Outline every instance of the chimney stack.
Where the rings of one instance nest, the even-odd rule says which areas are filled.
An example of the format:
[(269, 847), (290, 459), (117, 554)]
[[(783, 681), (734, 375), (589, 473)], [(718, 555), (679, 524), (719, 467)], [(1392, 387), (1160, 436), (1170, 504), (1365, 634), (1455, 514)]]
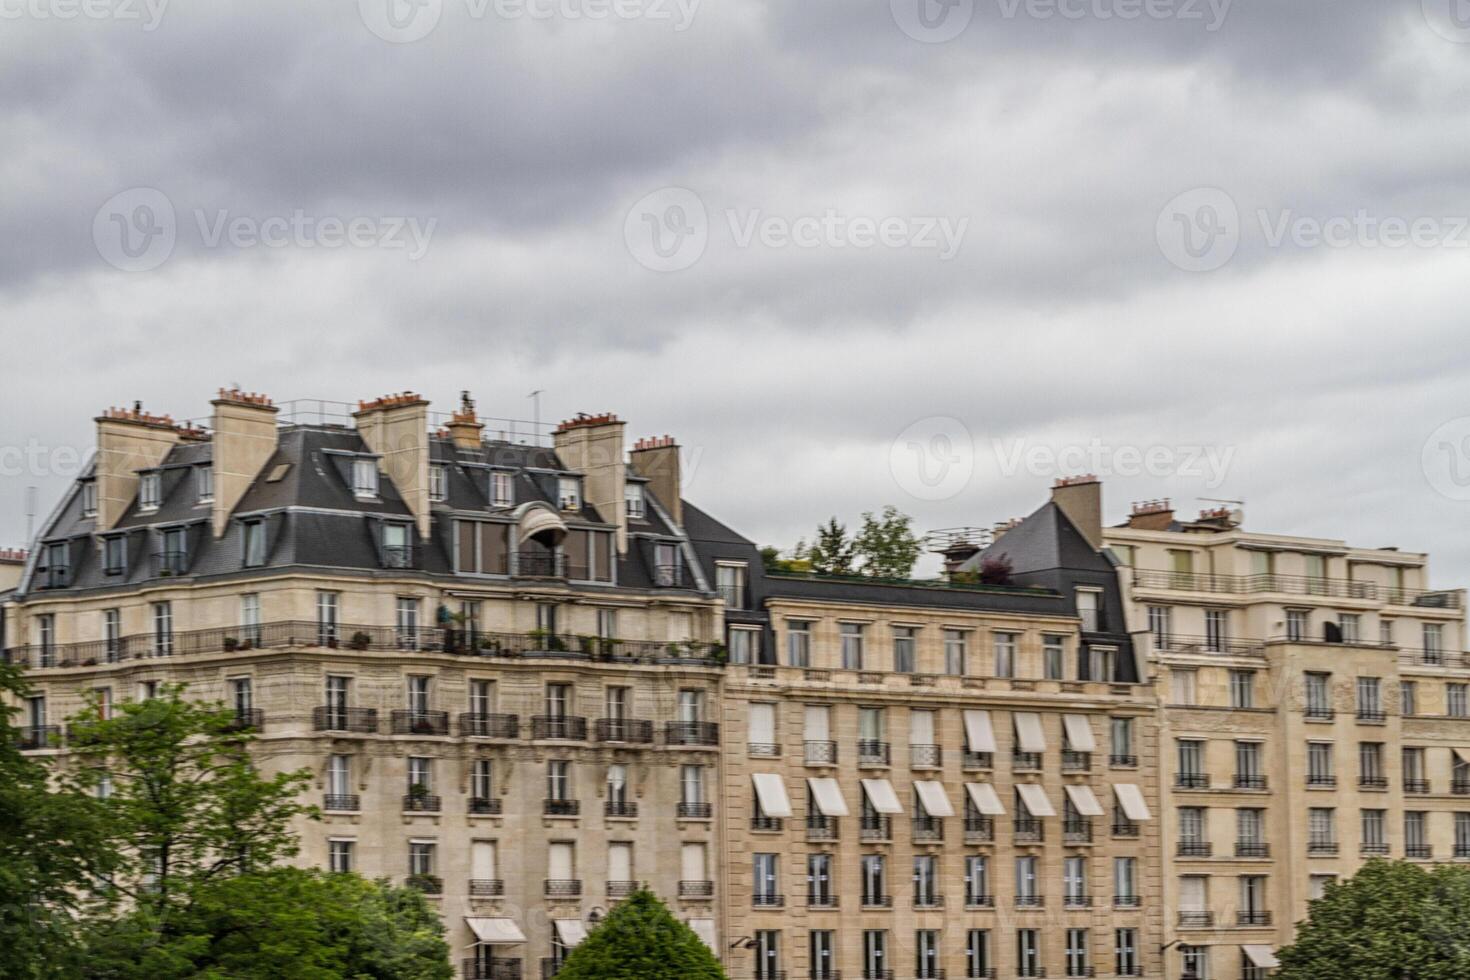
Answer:
[(405, 392), (360, 402), (354, 417), (358, 432), (370, 450), (381, 457), (380, 470), (390, 478), (414, 517), (421, 537), (426, 538), (430, 535), (428, 401), (414, 392)]
[(1094, 474), (1056, 479), (1052, 493), (1052, 500), (1077, 528), (1095, 551), (1103, 549), (1102, 507), (1102, 485)]
[(1171, 502), (1168, 498), (1155, 500), (1134, 502), (1129, 522), (1129, 528), (1149, 530), (1168, 530), (1174, 522), (1174, 512)]
[(211, 402), (213, 409), (213, 467), (214, 500), (212, 506), (212, 528), (215, 538), (221, 538), (226, 530), (230, 516), (277, 448), (276, 408), (270, 398), (262, 394), (221, 388), (216, 399)]
[[(97, 418), (97, 451), (96, 464), (97, 512), (95, 527), (101, 532), (115, 527), (138, 492), (139, 470), (156, 467), (181, 440), (181, 430), (169, 415), (156, 416), (143, 411), (141, 402), (135, 402), (132, 408), (110, 408)], [(186, 435), (193, 436), (193, 430), (186, 430)]]
[(475, 403), (471, 397), (469, 391), (462, 391), (460, 407), (452, 415), (450, 422), (445, 428), (457, 449), (476, 450), (482, 447), (482, 433), (485, 426), (478, 419)]
[(625, 496), (626, 470), (624, 451), (624, 424), (615, 414), (589, 415), (584, 413), (560, 424), (554, 432), (555, 450), (566, 468), (582, 473), (584, 481), (584, 499), (604, 516), (611, 515), (617, 526), (616, 541), (619, 554), (627, 552), (627, 526)]
[(650, 489), (672, 518), (676, 525), (683, 526), (682, 501), (682, 485), (680, 447), (671, 435), (639, 439), (630, 455), (631, 466), (635, 473), (649, 480)]

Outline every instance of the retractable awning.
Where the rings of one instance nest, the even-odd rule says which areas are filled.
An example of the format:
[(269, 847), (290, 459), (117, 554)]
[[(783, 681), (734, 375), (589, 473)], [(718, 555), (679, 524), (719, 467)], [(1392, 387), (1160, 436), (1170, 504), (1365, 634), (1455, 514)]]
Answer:
[(1073, 806), (1080, 815), (1088, 817), (1098, 817), (1103, 816), (1104, 812), (1091, 787), (1084, 784), (1067, 784), (1064, 789)]
[(1040, 714), (1025, 712), (1019, 712), (1014, 715), (1014, 722), (1020, 750), (1029, 753), (1040, 753), (1045, 751), (1046, 745)]
[(995, 753), (997, 748), (990, 712), (983, 710), (966, 710), (963, 714), (968, 747), (971, 752), (980, 753)]
[(1278, 968), (1280, 964), (1271, 947), (1267, 945), (1242, 945), (1242, 950), (1254, 966), (1267, 969)]
[(1055, 810), (1046, 794), (1044, 788), (1038, 784), (1026, 783), (1018, 783), (1015, 787), (1030, 815), (1037, 817), (1050, 817), (1055, 816)]
[(980, 814), (990, 816), (1004, 815), (1006, 811), (993, 785), (986, 783), (967, 783), (966, 789), (975, 808)]
[(848, 816), (850, 812), (844, 798), (838, 781), (833, 778), (809, 778), (808, 783), (813, 799), (820, 814), (830, 817), (841, 817)]
[(793, 813), (783, 778), (778, 774), (757, 773), (752, 775), (756, 793), (763, 815), (772, 818), (791, 818)]
[(569, 948), (575, 947), (587, 938), (587, 931), (582, 921), (578, 920), (557, 919), (553, 921), (556, 932), (563, 945)]
[(565, 539), (568, 533), (568, 527), (559, 513), (543, 502), (533, 501), (522, 505), (516, 511), (518, 542), (523, 545), (528, 541), (535, 539), (552, 546), (559, 544)]
[(527, 938), (512, 918), (488, 918), (466, 917), (465, 922), (475, 936), (478, 943), (490, 945), (507, 945), (525, 943)]
[(718, 954), (719, 952), (716, 935), (715, 920), (706, 918), (699, 919), (689, 919), (687, 923), (691, 929), (711, 950)]
[(878, 813), (891, 815), (902, 814), (904, 811), (890, 782), (883, 779), (865, 779), (861, 781), (863, 789), (874, 808)]
[(1128, 819), (1132, 821), (1146, 821), (1151, 819), (1151, 813), (1144, 799), (1141, 789), (1136, 784), (1114, 783), (1113, 788), (1118, 801)]
[(1085, 716), (1072, 714), (1065, 714), (1062, 718), (1069, 745), (1073, 751), (1090, 753), (1095, 752), (1097, 748), (1091, 724)]
[(954, 817), (954, 810), (945, 790), (942, 784), (936, 781), (915, 781), (914, 786), (925, 811), (930, 817)]

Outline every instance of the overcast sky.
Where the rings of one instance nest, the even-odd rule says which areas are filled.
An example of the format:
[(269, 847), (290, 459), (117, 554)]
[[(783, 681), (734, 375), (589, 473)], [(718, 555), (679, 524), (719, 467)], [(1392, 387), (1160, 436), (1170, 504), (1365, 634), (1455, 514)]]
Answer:
[(1470, 277), (1470, 9), (1463, 0), (660, 0), (251, 0), (0, 0), (0, 321), (7, 368), (0, 410), (0, 545), (23, 540), (26, 486), (50, 510), (105, 405), (133, 402), (179, 417), (203, 415), (217, 386), (235, 383), (276, 397), (349, 400), (413, 388), (445, 408), (466, 387), (486, 414), (529, 418), (538, 388), (543, 419), (614, 410), (629, 422), (629, 437), (673, 433), (687, 449), (689, 498), (760, 542), (789, 546), (822, 520), (896, 504), (925, 528), (992, 523), (1033, 510), (1058, 474), (1098, 470), (1114, 522), (1138, 499), (1171, 496), (1191, 514), (1205, 497), (1244, 501), (1249, 527), (1433, 552), (1438, 585), (1470, 583), (1470, 361), (1466, 332)]

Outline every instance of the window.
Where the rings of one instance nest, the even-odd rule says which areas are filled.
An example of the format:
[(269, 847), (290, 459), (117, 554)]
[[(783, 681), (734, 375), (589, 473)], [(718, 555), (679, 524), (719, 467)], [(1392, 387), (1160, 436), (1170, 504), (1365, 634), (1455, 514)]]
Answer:
[(704, 767), (697, 765), (682, 765), (680, 770), (681, 802), (688, 804), (701, 804), (705, 802), (705, 794)]
[(162, 531), (161, 536), (162, 553), (160, 557), (160, 570), (166, 574), (183, 574), (187, 569), (187, 548), (184, 528), (169, 528)]
[(1309, 742), (1307, 748), (1307, 778), (1309, 786), (1329, 786), (1335, 784), (1333, 757), (1333, 743)]
[(684, 689), (679, 692), (678, 711), (678, 721), (685, 723), (697, 723), (702, 721), (704, 716), (705, 695), (704, 691), (693, 689)]
[(1287, 609), (1286, 614), (1286, 637), (1288, 641), (1299, 642), (1305, 639), (1309, 630), (1309, 611), (1301, 609)]
[(1380, 618), (1379, 625), (1379, 642), (1381, 646), (1389, 647), (1394, 645), (1394, 621), (1387, 618)]
[(1247, 670), (1231, 670), (1229, 674), (1230, 700), (1231, 707), (1247, 709), (1254, 707), (1254, 695), (1255, 671)]
[(989, 929), (971, 929), (967, 931), (966, 948), (966, 980), (980, 980), (989, 976), (991, 967), (991, 946)]
[[(1064, 859), (1064, 900), (1068, 906), (1080, 906), (1088, 897), (1087, 858), (1079, 856), (1069, 856)], [(1081, 820), (1079, 815), (1072, 818)]]
[(422, 716), (428, 712), (430, 704), (430, 678), (426, 676), (409, 676), (407, 680), (407, 708), (414, 716)]
[(350, 840), (332, 839), (329, 842), (329, 871), (336, 873), (348, 873), (353, 870), (354, 842)]
[(1375, 849), (1386, 848), (1385, 833), (1385, 817), (1386, 811), (1381, 809), (1363, 809), (1360, 814), (1361, 830), (1361, 844), (1366, 849)]
[(571, 789), (571, 763), (566, 760), (550, 760), (547, 765), (547, 797), (548, 801), (562, 802), (572, 800)]
[(244, 559), (246, 567), (260, 567), (266, 564), (266, 526), (264, 521), (258, 520), (245, 521), (243, 525), (244, 541)]
[(1204, 742), (1196, 739), (1178, 739), (1177, 744), (1178, 772), (1181, 777), (1196, 777), (1203, 776)]
[(1189, 706), (1197, 703), (1197, 672), (1192, 669), (1182, 669), (1176, 668), (1170, 670), (1170, 700), (1173, 705)]
[(562, 719), (568, 716), (573, 696), (573, 687), (568, 684), (553, 683), (546, 686), (544, 710), (547, 717), (555, 719)]
[(747, 567), (743, 565), (721, 563), (716, 565), (716, 578), (717, 590), (727, 607), (733, 609), (746, 609), (746, 589)]
[(645, 515), (645, 497), (643, 485), (635, 483), (626, 483), (625, 488), (625, 512), (627, 517), (631, 519), (643, 519)]
[(344, 808), (345, 798), (351, 795), (351, 759), (349, 755), (336, 754), (329, 756), (326, 777), (328, 802), (327, 809), (335, 809)]
[(1038, 897), (1038, 883), (1037, 879), (1038, 859), (1033, 856), (1023, 856), (1015, 858), (1016, 905), (1034, 905)]
[(843, 669), (852, 670), (862, 670), (864, 666), (864, 625), (856, 623), (840, 623), (839, 627), (841, 648), (841, 661)]
[(608, 766), (606, 783), (607, 793), (607, 802), (610, 806), (609, 813), (615, 815), (615, 809), (627, 804), (628, 765), (615, 763)]
[(919, 907), (933, 907), (940, 903), (938, 876), (938, 859), (931, 855), (920, 855), (913, 857), (914, 906)]
[(555, 603), (540, 602), (536, 606), (537, 621), (536, 628), (548, 635), (559, 633), (558, 614), (558, 609)]
[(1180, 842), (1187, 844), (1201, 844), (1205, 842), (1205, 809), (1200, 807), (1180, 807), (1178, 811)]
[(887, 932), (883, 930), (866, 930), (863, 934), (863, 953), (864, 975), (868, 977), (881, 977), (886, 975), (887, 967)]
[(410, 525), (405, 523), (385, 522), (382, 526), (382, 562), (384, 567), (403, 569), (413, 567), (413, 556), (410, 538)]
[(127, 540), (125, 536), (118, 535), (105, 538), (103, 542), (104, 572), (108, 575), (121, 575), (126, 574), (127, 566)]
[(1113, 867), (1114, 905), (1121, 907), (1132, 907), (1138, 904), (1138, 892), (1137, 857), (1115, 857)]
[(470, 796), (472, 801), (488, 801), (495, 798), (493, 760), (484, 758), (474, 759), (470, 775)]
[(1383, 715), (1380, 680), (1376, 677), (1358, 677), (1356, 683), (1357, 711), (1359, 718), (1374, 719), (1381, 719)]
[(379, 480), (378, 465), (376, 459), (355, 459), (352, 463), (353, 489), (354, 495), (360, 498), (372, 498), (378, 496), (379, 488)]
[(1205, 644), (1205, 649), (1210, 652), (1227, 652), (1229, 640), (1228, 619), (1228, 610), (1212, 610), (1205, 611), (1205, 625), (1206, 629)]
[(1180, 945), (1182, 976), (1190, 977), (1194, 980), (1208, 980), (1210, 973), (1209, 946)]
[(1458, 858), (1470, 857), (1470, 812), (1456, 812), (1454, 818), (1454, 856)]
[(1428, 792), (1428, 785), (1425, 773), (1425, 750), (1421, 747), (1403, 747), (1402, 752), (1402, 770), (1404, 790), (1408, 792)]
[[(432, 759), (425, 757), (408, 757), (408, 785), (410, 796), (432, 791), (433, 783)], [(414, 787), (422, 787), (417, 793)]]
[(893, 627), (893, 653), (894, 663), (893, 668), (896, 673), (914, 673), (916, 669), (916, 650), (918, 629), (911, 627)]
[(1443, 626), (1439, 624), (1424, 624), (1422, 629), (1423, 645), (1423, 658), (1426, 663), (1438, 664), (1443, 662), (1444, 641), (1443, 636)]
[(499, 508), (514, 506), (515, 501), (513, 473), (505, 471), (492, 471), (489, 479), (491, 506)]
[(1470, 696), (1466, 696), (1470, 686), (1464, 683), (1451, 682), (1446, 684), (1446, 703), (1448, 716), (1458, 718), (1470, 717)]
[(1361, 636), (1361, 618), (1358, 614), (1340, 613), (1339, 618), (1339, 627), (1343, 643), (1359, 643)]
[(812, 930), (809, 939), (809, 972), (810, 980), (834, 980), (836, 973), (833, 963), (835, 945), (832, 930)]
[(1149, 606), (1148, 611), (1149, 629), (1155, 649), (1166, 650), (1172, 648), (1172, 613), (1170, 607), (1162, 606)]
[(600, 639), (615, 639), (618, 635), (617, 609), (609, 608), (598, 608), (597, 613), (597, 634)]
[(916, 934), (916, 968), (915, 977), (919, 980), (937, 980), (942, 974), (939, 966), (940, 954), (939, 933), (935, 930), (918, 930)]
[(1406, 716), (1418, 715), (1418, 684), (1414, 681), (1400, 681), (1400, 702), (1402, 714)]
[(1309, 852), (1312, 847), (1323, 848), (1335, 846), (1336, 838), (1335, 809), (1314, 807), (1308, 810)]
[(1332, 874), (1310, 874), (1308, 881), (1308, 899), (1314, 901), (1323, 897), (1329, 884), (1334, 883), (1338, 875)]
[(860, 858), (860, 875), (862, 894), (862, 905), (872, 907), (886, 906), (890, 900), (886, 892), (886, 868), (884, 854), (866, 854)]
[(560, 509), (567, 511), (581, 510), (581, 486), (579, 477), (558, 477), (558, 500)]
[(1307, 717), (1330, 718), (1333, 714), (1330, 691), (1330, 675), (1322, 673), (1306, 673), (1305, 678), (1305, 709)]
[(1102, 630), (1103, 626), (1101, 612), (1101, 592), (1093, 589), (1077, 589), (1076, 594), (1076, 602), (1078, 615), (1081, 621), (1081, 631), (1086, 632), (1097, 632)]
[(1090, 976), (1088, 942), (1088, 929), (1070, 928), (1066, 930), (1065, 960), (1066, 964), (1066, 975), (1070, 977), (1083, 977)]
[(444, 464), (431, 464), (429, 468), (429, 486), (428, 490), (430, 502), (442, 502), (447, 499), (448, 469)]
[(992, 904), (993, 898), (990, 886), (989, 860), (986, 856), (970, 855), (965, 857), (964, 870), (965, 904), (971, 907), (983, 907)]
[(139, 508), (146, 511), (157, 510), (161, 502), (161, 478), (159, 473), (155, 472), (141, 474), (139, 486)]
[(811, 622), (803, 620), (786, 620), (787, 638), (788, 662), (790, 666), (804, 668), (809, 667), (811, 662)]
[(231, 691), (232, 703), (237, 718), (248, 718), (253, 708), (253, 687), (252, 680), (247, 677), (233, 679), (229, 682)]
[(945, 629), (943, 632), (945, 672), (951, 676), (965, 676), (967, 669), (968, 631), (957, 629)]
[(260, 598), (257, 593), (247, 593), (240, 596), (240, 617), (241, 635), (239, 639), (242, 644), (259, 645), (262, 641)]
[(1359, 744), (1359, 761), (1360, 783), (1366, 786), (1373, 786), (1384, 778), (1382, 743), (1364, 742)]
[[(1250, 846), (1262, 845), (1265, 841), (1265, 835), (1264, 810), (1257, 808), (1241, 808), (1236, 810), (1237, 836), (1237, 843)], [(1242, 855), (1246, 856), (1261, 856), (1259, 855)]]
[(414, 876), (433, 876), (435, 865), (435, 844), (427, 841), (410, 841), (409, 858), (409, 875)]
[(1136, 764), (1136, 756), (1134, 751), (1133, 718), (1113, 717), (1110, 721), (1110, 757), (1113, 765), (1125, 765)]
[(1422, 811), (1405, 811), (1404, 816), (1404, 839), (1406, 856), (1412, 858), (1422, 858), (1431, 856), (1427, 839), (1426, 822), (1427, 814)]
[(94, 517), (97, 512), (97, 486), (95, 481), (88, 481), (82, 484), (82, 517)]
[(753, 855), (753, 894), (755, 905), (779, 906), (778, 896), (780, 896), (778, 855), (773, 853), (758, 853)]
[(1237, 785), (1242, 788), (1265, 788), (1265, 783), (1261, 763), (1261, 743), (1249, 741), (1236, 741), (1235, 746)]
[(173, 654), (174, 644), (172, 610), (170, 601), (152, 603), (154, 654), (160, 656), (167, 656)]
[(334, 645), (337, 639), (339, 600), (339, 593), (320, 591), (316, 593), (317, 604), (318, 641), (320, 645)]
[(1015, 677), (1017, 640), (1017, 633), (998, 632), (993, 634), (994, 652), (994, 676), (1001, 678), (1010, 678)]
[(779, 943), (781, 932), (772, 930), (757, 930), (755, 934), (755, 980), (781, 980), (785, 975), (780, 969), (780, 954)]
[(1064, 680), (1065, 638), (1058, 636), (1049, 636), (1043, 636), (1043, 676), (1050, 680)]
[(1033, 929), (1022, 929), (1017, 931), (1017, 951), (1018, 975), (1022, 977), (1038, 977), (1043, 975), (1041, 962), (1040, 931)]
[(211, 465), (196, 467), (194, 471), (196, 492), (198, 503), (204, 503), (212, 502), (215, 496), (214, 485), (214, 471)]
[(760, 631), (756, 629), (731, 626), (728, 632), (729, 659), (732, 664), (749, 664), (756, 663), (759, 655), (759, 647)]
[(1114, 931), (1115, 958), (1115, 972), (1122, 977), (1140, 976), (1142, 967), (1139, 952), (1138, 930), (1134, 928), (1121, 928)]
[(834, 896), (832, 885), (832, 855), (824, 853), (815, 853), (807, 855), (808, 905), (814, 907), (831, 907)]
[(420, 600), (416, 597), (398, 597), (396, 601), (396, 627), (398, 648), (405, 650), (413, 650), (418, 648), (418, 638), (420, 607)]

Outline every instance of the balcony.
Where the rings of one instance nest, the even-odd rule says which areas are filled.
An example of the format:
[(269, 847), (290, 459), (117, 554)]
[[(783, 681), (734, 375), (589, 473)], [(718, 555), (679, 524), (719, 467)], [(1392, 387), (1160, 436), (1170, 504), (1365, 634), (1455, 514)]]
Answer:
[(580, 804), (579, 800), (559, 799), (544, 799), (543, 812), (547, 816), (578, 816), (580, 812)]
[(804, 760), (806, 765), (813, 766), (828, 766), (838, 764), (838, 752), (837, 743), (833, 741), (809, 741), (804, 741)]
[(1085, 818), (1065, 820), (1063, 824), (1063, 839), (1065, 844), (1090, 844), (1093, 840), (1093, 827), (1091, 819)]
[(61, 747), (61, 726), (26, 726), (18, 729), (16, 744), (19, 751), (29, 751)]
[(1258, 774), (1236, 774), (1233, 778), (1233, 785), (1235, 789), (1244, 790), (1255, 790), (1259, 791), (1268, 789), (1268, 777)]
[(761, 814), (756, 814), (751, 817), (750, 827), (753, 832), (779, 832), (784, 830), (784, 819), (771, 817)]
[(891, 909), (893, 905), (892, 897), (888, 895), (882, 895), (874, 893), (863, 893), (861, 900), (861, 906), (865, 909)]
[(860, 833), (860, 840), (864, 842), (879, 842), (892, 841), (892, 825), (891, 816), (884, 814), (866, 814), (861, 818)]
[(1068, 965), (1065, 970), (1063, 976), (1067, 978), (1093, 978), (1097, 976), (1097, 968), (1090, 965), (1086, 966)]
[(785, 907), (785, 899), (783, 895), (767, 892), (758, 892), (752, 895), (752, 906), (756, 908), (773, 909)]
[(514, 553), (515, 565), (515, 574), (520, 577), (561, 579), (570, 577), (583, 578), (587, 575), (586, 565), (574, 565), (568, 562), (567, 555), (541, 550), (522, 550)]
[(806, 900), (808, 909), (829, 910), (840, 908), (840, 899), (829, 889), (825, 891), (813, 892), (809, 891)]
[(313, 728), (317, 731), (344, 732), (367, 734), (375, 734), (378, 729), (377, 709), (330, 705), (314, 707), (312, 715)]
[(884, 767), (890, 765), (890, 744), (886, 742), (873, 740), (859, 740), (858, 745), (858, 766), (863, 767)]
[(544, 894), (547, 898), (556, 899), (572, 899), (581, 898), (583, 889), (581, 880), (544, 880)]
[(480, 797), (472, 797), (467, 800), (467, 813), (471, 815), (489, 815), (494, 816), (503, 814), (503, 807), (502, 800), (498, 798)]
[(1334, 788), (1338, 784), (1335, 775), (1325, 774), (1317, 774), (1309, 773), (1306, 779), (1306, 786), (1309, 788)]
[(1387, 776), (1369, 775), (1359, 776), (1358, 786), (1363, 789), (1384, 790), (1388, 789), (1388, 780)]
[(1464, 796), (1470, 796), (1470, 778), (1461, 777), (1456, 777), (1452, 778), (1451, 791), (1453, 795)]
[(937, 769), (942, 767), (943, 749), (937, 745), (910, 745), (910, 767), (916, 769)]
[(944, 840), (944, 827), (942, 819), (929, 816), (916, 816), (911, 819), (911, 839), (913, 843), (919, 844), (938, 843)]
[(1308, 854), (1318, 856), (1330, 856), (1339, 854), (1340, 846), (1336, 840), (1320, 838), (1310, 839), (1307, 846)]
[(389, 569), (411, 569), (415, 567), (414, 556), (414, 548), (410, 545), (385, 545), (381, 547), (380, 555), (381, 567)]
[(913, 906), (917, 909), (940, 909), (944, 907), (944, 900), (943, 896), (931, 890), (917, 889), (913, 897)]
[(1420, 779), (1404, 779), (1403, 784), (1403, 792), (1406, 794), (1417, 795), (1428, 794), (1430, 791), (1430, 784), (1428, 780)]
[(1045, 900), (1043, 895), (1033, 893), (1028, 894), (1021, 894), (1014, 896), (1014, 906), (1018, 909), (1039, 909), (1045, 907)]
[(1379, 842), (1364, 842), (1360, 844), (1360, 854), (1365, 855), (1387, 855), (1390, 851), (1388, 843)]
[(1208, 789), (1210, 785), (1210, 778), (1208, 774), (1197, 772), (1182, 772), (1177, 774), (1175, 782), (1176, 788), (1185, 790), (1196, 789)]
[(1069, 909), (1084, 909), (1092, 907), (1093, 901), (1091, 895), (1079, 894), (1069, 894), (1064, 896), (1063, 903), (1064, 908)]
[(1195, 840), (1180, 840), (1177, 846), (1177, 855), (1181, 857), (1192, 857), (1196, 858), (1211, 857), (1213, 853), (1213, 848), (1210, 842)]
[(806, 839), (810, 842), (829, 842), (839, 840), (839, 818), (812, 813), (806, 817)]
[(636, 881), (615, 881), (611, 880), (606, 883), (605, 894), (611, 900), (623, 899), (629, 897), (637, 891), (640, 883)]
[(1459, 609), (1463, 603), (1458, 592), (1405, 589), (1349, 579), (1263, 573), (1247, 575), (1221, 575), (1138, 568), (1133, 573), (1135, 586), (1139, 588), (1204, 593), (1249, 595), (1267, 593), (1376, 601), (1392, 605), (1447, 609)]
[(686, 586), (687, 577), (684, 566), (680, 564), (657, 564), (654, 569), (654, 583), (656, 587), (665, 588), (681, 588)]
[(995, 899), (994, 895), (972, 892), (967, 891), (965, 905), (967, 909), (993, 909), (995, 905)]
[(1304, 711), (1304, 716), (1307, 721), (1322, 722), (1329, 722), (1335, 719), (1335, 710), (1326, 706), (1309, 704)]
[(531, 719), (533, 740), (587, 741), (587, 719), (583, 717), (558, 715), (536, 716)]
[(1235, 856), (1239, 858), (1266, 858), (1270, 856), (1270, 845), (1264, 842), (1254, 841), (1237, 841), (1235, 845)]
[(467, 958), (462, 961), (461, 974), (463, 980), (523, 980), (522, 971), (522, 961), (518, 959), (490, 959), (484, 960)]
[(990, 770), (994, 768), (994, 752), (976, 752), (965, 750), (962, 754), (962, 768), (967, 771)]
[(623, 818), (634, 818), (638, 816), (638, 805), (635, 801), (619, 800), (607, 800), (604, 805), (604, 815), (608, 817)]
[(415, 786), (402, 798), (403, 811), (408, 812), (421, 812), (436, 813), (440, 812), (442, 802), (439, 796), (430, 794), (421, 787)]
[(1027, 752), (1017, 749), (1012, 752), (1012, 771), (1039, 771), (1042, 767), (1042, 754), (1035, 752)]
[(1243, 927), (1263, 927), (1272, 925), (1272, 913), (1268, 911), (1238, 911), (1236, 915), (1236, 925)]
[(1115, 768), (1137, 768), (1138, 764), (1138, 759), (1137, 755), (1131, 754), (1111, 754), (1109, 757), (1109, 766)]
[(970, 816), (965, 818), (964, 827), (965, 840), (967, 844), (990, 843), (995, 840), (995, 827), (993, 817), (985, 816)]
[(752, 742), (747, 744), (747, 753), (750, 757), (759, 758), (779, 758), (782, 754), (782, 746), (774, 743), (756, 743)]
[(1387, 718), (1387, 714), (1384, 710), (1377, 708), (1359, 708), (1356, 713), (1356, 719), (1358, 723), (1380, 725), (1386, 724)]
[(714, 895), (714, 883), (710, 881), (680, 881), (678, 887), (679, 898), (686, 900), (711, 900)]
[(358, 811), (360, 807), (360, 797), (355, 794), (326, 794), (323, 798), (323, 810), (333, 812), (345, 812)]
[(1142, 907), (1141, 896), (1137, 895), (1116, 895), (1113, 899), (1113, 907), (1116, 909), (1137, 909)]
[(1062, 772), (1081, 773), (1090, 772), (1092, 767), (1092, 758), (1091, 753), (1065, 750), (1062, 753)]
[(712, 815), (712, 804), (705, 802), (681, 802), (676, 805), (676, 816), (681, 819), (710, 819)]
[(1155, 652), (1196, 656), (1225, 656), (1261, 658), (1266, 657), (1265, 642), (1254, 639), (1233, 639), (1222, 636), (1206, 636), (1169, 633), (1165, 635), (1152, 634), (1151, 638)]
[(503, 880), (495, 879), (469, 879), (468, 884), (468, 893), (471, 897), (484, 898), (502, 897), (505, 893), (505, 884)]
[(153, 577), (171, 577), (185, 575), (188, 569), (188, 556), (186, 552), (181, 550), (173, 550), (153, 553)]
[(263, 709), (253, 708), (240, 708), (233, 711), (233, 716), (226, 726), (228, 730), (237, 732), (244, 731), (260, 731), (264, 726), (264, 714)]
[(1214, 928), (1214, 913), (1210, 911), (1193, 910), (1187, 911), (1181, 910), (1178, 914), (1178, 927), (1185, 929), (1203, 929)]
[(461, 736), (506, 739), (515, 739), (519, 737), (519, 715), (509, 714), (463, 713), (459, 715), (459, 729)]
[(599, 743), (617, 743), (643, 745), (651, 745), (654, 741), (654, 727), (652, 721), (633, 719), (605, 719), (597, 719), (594, 725), (594, 738)]
[(441, 895), (443, 891), (443, 880), (437, 876), (425, 873), (409, 875), (405, 881), (405, 886), (419, 891), (427, 895)]
[(895, 972), (891, 970), (875, 969), (871, 969), (865, 968), (862, 974), (862, 980), (894, 980)]
[(426, 736), (447, 736), (449, 732), (449, 716), (447, 712), (436, 711), (394, 710), (391, 714), (391, 726), (393, 734), (406, 734)]
[(1138, 823), (1129, 819), (1120, 811), (1116, 811), (1113, 816), (1111, 827), (1111, 837), (1125, 839), (1136, 839), (1140, 837), (1140, 827)]
[(665, 742), (671, 746), (719, 746), (719, 725), (711, 722), (667, 722), (665, 729)]
[(1030, 844), (1039, 843), (1044, 840), (1044, 823), (1040, 818), (1030, 817), (1016, 817), (1013, 823), (1013, 839), (1016, 844)]

